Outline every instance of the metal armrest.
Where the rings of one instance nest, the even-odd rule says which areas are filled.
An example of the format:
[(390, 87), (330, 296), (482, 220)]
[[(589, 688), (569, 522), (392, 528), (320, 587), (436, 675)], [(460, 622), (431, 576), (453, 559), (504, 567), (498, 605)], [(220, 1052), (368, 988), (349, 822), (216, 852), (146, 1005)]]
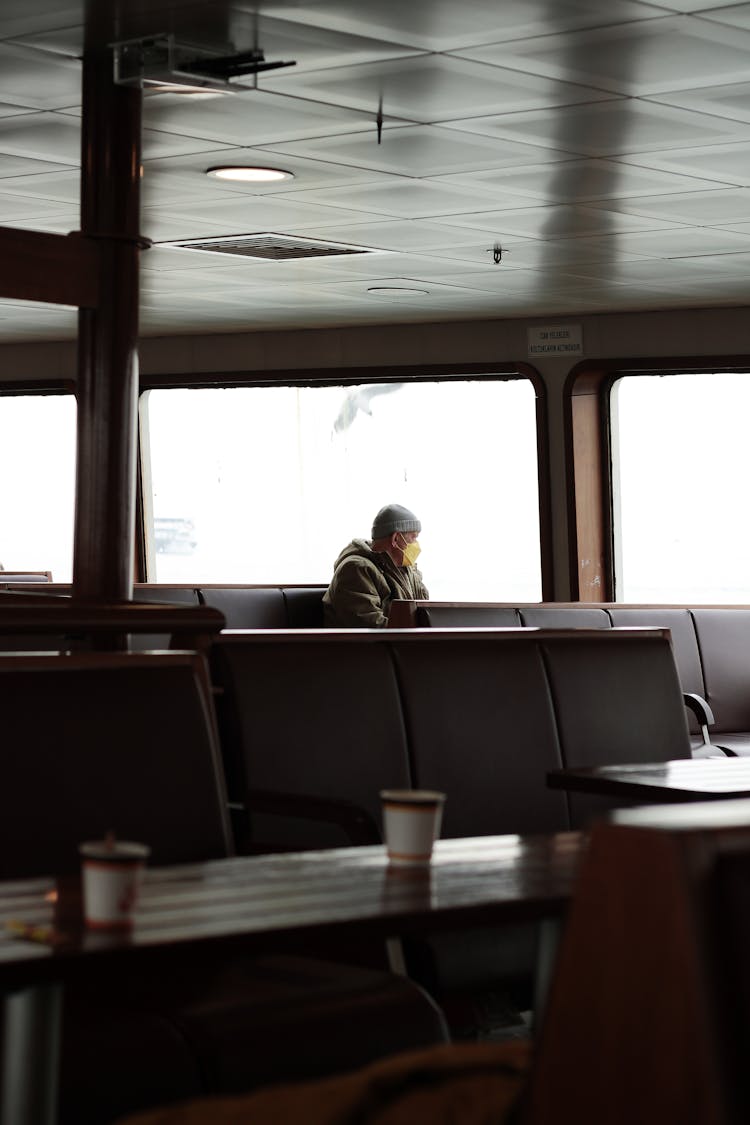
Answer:
[(351, 843), (358, 846), (381, 844), (382, 838), (381, 833), (369, 813), (352, 802), (341, 799), (326, 798), (310, 794), (289, 793), (280, 791), (252, 789), (246, 795), (244, 806), (246, 813), (290, 817), (297, 819), (333, 824), (341, 828)]
[(683, 692), (683, 699), (686, 706), (691, 710), (698, 720), (702, 730), (715, 722), (713, 713), (708, 703), (703, 697), (696, 693), (687, 693)]
[(737, 756), (735, 752), (712, 742), (708, 729), (715, 721), (713, 713), (707, 701), (697, 693), (683, 693), (683, 699), (686, 706), (696, 717), (699, 723), (704, 746), (722, 753), (726, 756)]

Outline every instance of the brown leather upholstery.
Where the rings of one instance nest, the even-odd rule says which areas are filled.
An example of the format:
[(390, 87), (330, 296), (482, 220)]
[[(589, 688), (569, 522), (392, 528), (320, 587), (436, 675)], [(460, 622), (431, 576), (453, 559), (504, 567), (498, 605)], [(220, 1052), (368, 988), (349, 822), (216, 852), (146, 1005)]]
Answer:
[(551, 699), (539, 649), (530, 636), (511, 633), (484, 639), (480, 636), (444, 637), (440, 644), (392, 643), (412, 758), (415, 785), (448, 793), (442, 832), (447, 836), (554, 831), (567, 825), (565, 794), (545, 788), (545, 772), (562, 766)]
[(738, 611), (734, 609), (700, 609), (692, 610), (702, 660), (707, 698), (716, 719), (712, 732), (713, 740), (743, 755), (750, 755), (750, 688), (748, 684), (748, 670), (750, 666), (750, 611)]
[[(651, 762), (690, 757), (689, 734), (676, 667), (667, 635), (662, 633), (660, 644), (653, 634), (632, 634), (618, 631), (609, 632), (606, 648), (593, 639), (545, 639), (542, 646), (555, 708), (564, 767), (584, 768), (612, 763)], [(570, 797), (571, 822), (573, 827), (582, 827), (599, 811), (614, 803), (571, 792)]]
[[(696, 693), (702, 697), (707, 698), (694, 622), (689, 609), (652, 607), (610, 607), (608, 612), (614, 627), (653, 626), (670, 628), (673, 650), (683, 692)], [(690, 731), (697, 735), (699, 729), (697, 721), (692, 714), (688, 713)], [(692, 743), (697, 747), (703, 741), (697, 737)]]
[(427, 603), (416, 603), (416, 618), (415, 622), (418, 627), (430, 626), (436, 628), (465, 627), (517, 627), (521, 625), (520, 613), (513, 607), (473, 606), (462, 607)]
[[(242, 786), (340, 798), (360, 804), (379, 821), (378, 789), (410, 783), (446, 791), (445, 836), (561, 830), (570, 827), (565, 794), (546, 787), (546, 771), (565, 765), (557, 725), (564, 725), (570, 765), (635, 760), (644, 742), (641, 706), (650, 731), (664, 734), (652, 751), (662, 757), (689, 757), (688, 731), (667, 631), (635, 635), (625, 630), (395, 630), (329, 630), (324, 634), (223, 633), (213, 645), (213, 673), (222, 693), (218, 698), (224, 752), (229, 753), (230, 793), (241, 799)], [(406, 949), (410, 970), (457, 1013), (455, 1025), (476, 1018), (475, 997), (501, 984), (528, 998), (536, 945), (533, 926), (498, 932), (483, 930), (460, 936), (439, 935)], [(307, 831), (280, 816), (268, 850), (339, 843), (313, 822)], [(561, 716), (545, 663), (552, 652), (558, 694), (571, 697)], [(594, 804), (575, 806), (576, 823), (584, 823)], [(264, 838), (251, 814), (254, 838), (263, 846)]]
[[(212, 674), (222, 693), (217, 699), (230, 795), (235, 801), (243, 801), (248, 789), (272, 790), (351, 801), (367, 811), (377, 825), (380, 821), (379, 789), (410, 786), (411, 778), (397, 682), (387, 645), (357, 643), (353, 632), (333, 643), (330, 632), (319, 638), (314, 634), (275, 635), (259, 633), (223, 633), (216, 641), (211, 654)], [(321, 822), (265, 821), (258, 815), (251, 819), (250, 831), (256, 844), (268, 840), (271, 831), (288, 847), (340, 846), (348, 842), (341, 832)]]
[[(3, 715), (4, 767), (0, 811), (6, 845), (0, 854), (0, 877), (11, 878), (78, 870), (77, 844), (83, 839), (101, 837), (107, 830), (150, 844), (152, 864), (176, 863), (223, 857), (232, 851), (208, 677), (201, 657), (193, 653), (7, 654), (0, 656), (0, 703)], [(351, 1065), (360, 1065), (393, 1050), (444, 1040), (446, 1030), (434, 1004), (413, 985), (385, 973), (300, 962), (282, 971), (239, 958), (217, 965), (209, 958), (181, 979), (173, 972), (132, 977), (104, 965), (101, 981), (70, 989), (66, 1000), (61, 1122), (65, 1125), (101, 1125), (119, 1113), (161, 1100), (221, 1089), (244, 1089), (277, 1076), (283, 1064), (289, 1076), (302, 1071), (312, 1041), (321, 1070), (340, 1069), (335, 1036), (350, 1039)], [(274, 1027), (279, 1054), (260, 1051), (267, 1027)]]
[[(189, 605), (196, 605), (200, 604), (197, 590), (193, 587), (140, 584), (134, 586), (133, 600), (154, 603)], [(169, 634), (132, 634), (130, 644), (131, 649), (137, 651), (170, 648), (170, 638)]]
[(750, 801), (715, 802), (623, 811), (595, 827), (568, 918), (536, 1054), (524, 1125), (552, 1125), (605, 1122), (609, 1125), (661, 1125), (671, 1121), (683, 1125), (739, 1125), (750, 1120), (750, 1083), (746, 1058), (750, 1035), (750, 994), (747, 949), (750, 938)]
[(119, 836), (150, 843), (153, 863), (172, 863), (224, 856), (230, 844), (220, 759), (203, 659), (192, 653), (154, 653), (87, 654), (0, 655), (0, 708), (3, 718), (3, 783), (0, 787), (0, 821), (11, 846), (0, 850), (0, 877), (9, 878), (78, 870), (77, 843), (112, 830)]
[(306, 588), (302, 587), (287, 586), (282, 587), (287, 614), (288, 628), (319, 628), (324, 626), (322, 598), (327, 588), (326, 586)]
[(219, 609), (226, 616), (227, 628), (234, 629), (259, 628), (288, 628), (286, 608), (282, 589), (273, 587), (263, 588), (217, 587), (201, 587), (199, 591), (202, 603)]
[(522, 624), (527, 627), (546, 628), (588, 628), (603, 629), (611, 627), (611, 622), (605, 609), (582, 607), (558, 609), (550, 606), (540, 607), (520, 606), (519, 611)]

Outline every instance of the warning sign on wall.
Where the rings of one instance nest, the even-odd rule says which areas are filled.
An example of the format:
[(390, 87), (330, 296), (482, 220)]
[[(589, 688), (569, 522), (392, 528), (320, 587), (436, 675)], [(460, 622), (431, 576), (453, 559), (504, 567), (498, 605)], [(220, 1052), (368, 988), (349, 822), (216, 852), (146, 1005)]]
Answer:
[(528, 357), (574, 355), (583, 355), (582, 332), (582, 324), (572, 325), (557, 325), (528, 328)]

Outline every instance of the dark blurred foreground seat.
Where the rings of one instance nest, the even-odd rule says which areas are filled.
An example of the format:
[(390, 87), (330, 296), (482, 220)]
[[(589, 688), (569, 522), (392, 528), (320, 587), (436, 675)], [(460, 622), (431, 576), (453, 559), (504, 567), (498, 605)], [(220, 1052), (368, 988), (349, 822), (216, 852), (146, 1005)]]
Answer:
[[(195, 1103), (117, 1123), (125, 1125), (275, 1125), (303, 1119), (306, 1125), (456, 1125), (746, 1125), (750, 1118), (750, 958), (750, 800), (620, 810), (594, 827), (567, 921), (547, 1003), (543, 1027), (527, 1072), (524, 1044), (456, 1046), (390, 1060), (346, 1079), (265, 1090), (247, 1099)], [(510, 1079), (511, 1091), (486, 1084), (489, 1076)]]
[(750, 959), (750, 800), (622, 810), (595, 827), (568, 920), (552, 986), (530, 1086), (527, 1125), (665, 1125), (745, 1125), (750, 1119)]
[(122, 1119), (116, 1125), (330, 1125), (509, 1125), (517, 1120), (518, 1104), (528, 1066), (529, 1044), (516, 1042), (499, 1045), (481, 1044), (442, 1046), (389, 1058), (356, 1073), (314, 1082), (268, 1088), (244, 1098), (195, 1101)]
[[(3, 716), (3, 784), (0, 788), (0, 819), (4, 845), (0, 852), (0, 878), (78, 871), (77, 843), (112, 830), (119, 836), (149, 843), (154, 865), (222, 858), (232, 851), (210, 686), (203, 657), (191, 652), (0, 655), (0, 711)], [(446, 1040), (441, 1012), (415, 985), (391, 974), (296, 959), (254, 961), (239, 957), (219, 963), (209, 955), (176, 972), (168, 957), (161, 973), (104, 975), (69, 990), (65, 997), (60, 1125), (103, 1125), (118, 1114), (175, 1098), (217, 1091), (246, 1090), (264, 1082), (308, 1075), (308, 1057), (313, 1057), (317, 1074), (363, 1064), (395, 1050)]]

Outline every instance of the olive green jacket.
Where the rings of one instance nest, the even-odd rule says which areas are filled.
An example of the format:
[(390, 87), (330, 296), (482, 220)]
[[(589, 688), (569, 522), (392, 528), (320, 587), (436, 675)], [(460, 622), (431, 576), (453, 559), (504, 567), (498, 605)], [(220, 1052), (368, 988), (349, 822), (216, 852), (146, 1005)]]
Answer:
[(323, 599), (325, 626), (339, 628), (381, 628), (387, 625), (390, 604), (393, 599), (425, 599), (429, 597), (420, 572), (416, 567), (398, 567), (386, 552), (374, 552), (369, 541), (355, 538), (340, 554), (335, 563), (333, 579)]

